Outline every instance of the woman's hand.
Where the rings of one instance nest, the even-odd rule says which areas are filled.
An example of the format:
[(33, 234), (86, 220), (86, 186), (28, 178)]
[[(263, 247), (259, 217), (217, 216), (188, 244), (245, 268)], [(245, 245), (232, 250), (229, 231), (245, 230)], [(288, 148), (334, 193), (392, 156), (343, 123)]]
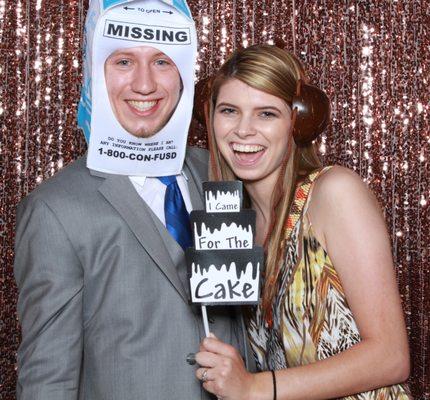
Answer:
[(201, 343), (200, 350), (196, 355), (196, 361), (201, 367), (196, 370), (196, 377), (203, 382), (203, 387), (208, 391), (225, 400), (232, 400), (251, 399), (252, 388), (255, 383), (255, 375), (248, 372), (245, 367), (243, 360), (238, 351), (233, 347), (219, 340), (213, 334), (212, 337), (205, 338)]

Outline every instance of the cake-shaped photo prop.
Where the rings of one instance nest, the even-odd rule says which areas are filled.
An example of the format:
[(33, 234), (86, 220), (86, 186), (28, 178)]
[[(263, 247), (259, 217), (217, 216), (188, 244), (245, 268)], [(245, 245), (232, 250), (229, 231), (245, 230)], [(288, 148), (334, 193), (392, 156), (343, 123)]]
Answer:
[(260, 281), (260, 272), (263, 265), (264, 257), (263, 248), (254, 245), (256, 215), (254, 210), (242, 209), (242, 183), (237, 180), (227, 182), (204, 182), (203, 186), (205, 201), (205, 210), (199, 210), (191, 212), (191, 221), (194, 240), (194, 246), (187, 249), (186, 254), (189, 275), (192, 303), (204, 305), (220, 305), (257, 304), (259, 299)]
[(230, 212), (239, 212), (241, 209), (241, 205), (243, 194), (242, 183), (238, 181), (226, 181), (224, 182), (204, 182), (203, 184), (205, 201), (205, 210), (207, 213)]

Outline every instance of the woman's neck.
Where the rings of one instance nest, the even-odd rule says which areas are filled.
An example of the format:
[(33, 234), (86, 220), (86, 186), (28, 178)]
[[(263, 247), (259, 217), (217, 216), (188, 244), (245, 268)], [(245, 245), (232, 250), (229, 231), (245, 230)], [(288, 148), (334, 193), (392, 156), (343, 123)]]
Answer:
[(256, 210), (256, 241), (258, 245), (263, 245), (266, 237), (270, 222), (271, 214), (271, 205), (272, 195), (274, 188), (274, 184), (265, 180), (263, 181), (244, 182), (244, 185), (249, 195), (252, 209)]

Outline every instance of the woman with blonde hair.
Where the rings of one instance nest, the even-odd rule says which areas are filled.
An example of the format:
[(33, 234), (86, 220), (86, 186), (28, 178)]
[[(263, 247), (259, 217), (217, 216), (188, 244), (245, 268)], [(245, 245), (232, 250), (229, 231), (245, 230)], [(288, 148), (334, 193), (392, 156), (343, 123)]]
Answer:
[(335, 398), (358, 399), (410, 399), (407, 388), (399, 383), (407, 379), (409, 372), (409, 357), (407, 337), (391, 254), (389, 239), (377, 201), (355, 172), (339, 166), (322, 168), (312, 141), (324, 128), (329, 117), (328, 99), (320, 90), (308, 84), (302, 64), (292, 54), (274, 46), (258, 45), (236, 51), (221, 68), (212, 81), (210, 92), (209, 130), (212, 178), (216, 180), (242, 179), (249, 205), (256, 211), (256, 242), (266, 248), (266, 264), (260, 305), (246, 311), (248, 334), (259, 372), (251, 373), (246, 370), (239, 354), (235, 349), (213, 337), (205, 338), (195, 358), (200, 366), (195, 373), (205, 389), (223, 399), (322, 399)]

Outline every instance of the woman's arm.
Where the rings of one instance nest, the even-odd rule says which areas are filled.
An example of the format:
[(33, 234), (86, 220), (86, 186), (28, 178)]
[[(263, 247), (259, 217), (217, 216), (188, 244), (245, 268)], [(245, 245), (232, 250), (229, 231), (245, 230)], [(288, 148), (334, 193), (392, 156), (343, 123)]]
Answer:
[[(362, 340), (348, 350), (329, 358), (304, 366), (277, 371), (277, 399), (323, 399), (340, 397), (402, 382), (409, 376), (409, 356), (406, 332), (399, 295), (396, 282), (388, 236), (380, 210), (374, 197), (356, 174), (342, 167), (334, 167), (319, 178), (314, 187), (312, 200), (308, 211), (316, 235), (326, 249), (339, 275)], [(227, 399), (273, 399), (272, 378), (270, 373), (250, 374), (244, 372), (235, 352), (215, 339), (207, 339), (203, 342), (204, 350), (211, 350), (200, 353), (203, 359), (197, 362), (212, 363), (215, 368), (208, 371), (208, 377), (216, 380), (207, 382), (208, 390), (223, 390), (216, 393)], [(232, 392), (233, 387), (242, 389)], [(196, 376), (201, 376), (201, 369)]]

